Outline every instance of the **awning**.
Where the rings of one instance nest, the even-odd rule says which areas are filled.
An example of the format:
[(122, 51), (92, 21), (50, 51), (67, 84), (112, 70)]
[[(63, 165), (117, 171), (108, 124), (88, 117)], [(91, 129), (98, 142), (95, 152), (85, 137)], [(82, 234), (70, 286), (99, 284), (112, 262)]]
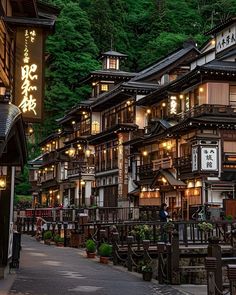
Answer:
[(168, 184), (173, 187), (186, 187), (187, 185), (187, 184), (180, 180), (176, 179), (173, 175), (169, 170), (170, 169), (167, 169), (163, 170), (159, 170), (156, 174), (152, 182), (150, 187), (152, 188), (159, 187), (160, 185), (160, 177), (164, 177)]
[(3, 165), (22, 166), (25, 164), (27, 155), (26, 144), (23, 122), (21, 112), (17, 106), (4, 102), (0, 102), (0, 164)]

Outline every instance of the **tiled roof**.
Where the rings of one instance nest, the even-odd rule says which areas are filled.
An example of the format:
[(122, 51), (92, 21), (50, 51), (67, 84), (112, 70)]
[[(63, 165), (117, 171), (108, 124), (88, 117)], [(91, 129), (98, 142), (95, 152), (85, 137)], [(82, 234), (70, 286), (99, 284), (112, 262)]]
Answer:
[(123, 57), (127, 57), (127, 55), (126, 54), (122, 54), (122, 53), (111, 50), (106, 52), (105, 52), (101, 54), (102, 58), (104, 56), (110, 56)]
[(228, 71), (236, 71), (236, 67), (235, 62), (223, 61), (219, 60), (215, 60), (213, 61), (201, 66), (200, 68), (203, 69), (211, 70)]
[(179, 50), (177, 50), (165, 58), (163, 58), (159, 61), (151, 66), (138, 73), (136, 77), (131, 80), (135, 81), (140, 80), (145, 78), (155, 73), (159, 72), (165, 68), (169, 66), (194, 49), (196, 52), (200, 53), (196, 47), (192, 45), (191, 46), (185, 47)]
[(0, 103), (0, 139), (5, 139), (8, 135), (13, 125), (16, 121), (21, 115), (21, 113), (20, 109), (16, 106), (12, 104), (4, 103)]

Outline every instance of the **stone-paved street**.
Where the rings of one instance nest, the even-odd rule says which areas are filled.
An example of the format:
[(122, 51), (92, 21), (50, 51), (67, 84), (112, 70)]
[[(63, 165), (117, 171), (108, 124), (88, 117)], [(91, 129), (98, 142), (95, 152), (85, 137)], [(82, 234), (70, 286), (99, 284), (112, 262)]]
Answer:
[(116, 295), (141, 295), (148, 294), (152, 295), (159, 294), (172, 294), (177, 295), (190, 294), (184, 292), (175, 290), (171, 287), (158, 285), (154, 282), (147, 282), (143, 281), (140, 274), (132, 273), (127, 272), (124, 268), (118, 268), (111, 265), (102, 265), (96, 260), (91, 260), (86, 258), (82, 250), (71, 248), (60, 248), (53, 246), (48, 246), (38, 242), (34, 238), (27, 236), (22, 236), (22, 247), (20, 264), (20, 268), (17, 272), (16, 280), (14, 282), (9, 293), (12, 295), (18, 294), (19, 295), (48, 295), (77, 294)]

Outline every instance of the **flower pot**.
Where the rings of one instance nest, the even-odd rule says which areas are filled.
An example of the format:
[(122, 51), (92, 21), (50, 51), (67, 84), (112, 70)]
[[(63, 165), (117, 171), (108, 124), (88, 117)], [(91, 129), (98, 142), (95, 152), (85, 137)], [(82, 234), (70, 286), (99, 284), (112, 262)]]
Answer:
[(109, 257), (100, 256), (100, 263), (107, 264), (108, 264), (109, 258)]
[(86, 251), (87, 254), (87, 258), (95, 258), (96, 254), (95, 252), (90, 252)]
[(143, 275), (143, 280), (146, 281), (151, 281), (152, 279), (152, 277), (153, 273), (151, 272), (144, 272), (142, 273)]

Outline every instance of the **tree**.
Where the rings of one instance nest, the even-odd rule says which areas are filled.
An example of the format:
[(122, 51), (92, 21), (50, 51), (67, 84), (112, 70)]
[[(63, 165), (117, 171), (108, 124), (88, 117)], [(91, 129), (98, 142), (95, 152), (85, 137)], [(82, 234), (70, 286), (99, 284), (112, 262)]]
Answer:
[(47, 50), (49, 54), (48, 66), (46, 72), (46, 81), (45, 104), (46, 118), (45, 131), (52, 131), (53, 121), (64, 114), (64, 112), (83, 99), (87, 98), (89, 93), (89, 88), (85, 86), (80, 86), (80, 80), (86, 76), (92, 70), (98, 68), (98, 64), (97, 59), (98, 51), (90, 32), (91, 28), (86, 13), (82, 11), (78, 3), (74, 3), (70, 1), (66, 2), (58, 0), (53, 2), (60, 6), (61, 12), (57, 20), (55, 34), (49, 37), (47, 43)]

